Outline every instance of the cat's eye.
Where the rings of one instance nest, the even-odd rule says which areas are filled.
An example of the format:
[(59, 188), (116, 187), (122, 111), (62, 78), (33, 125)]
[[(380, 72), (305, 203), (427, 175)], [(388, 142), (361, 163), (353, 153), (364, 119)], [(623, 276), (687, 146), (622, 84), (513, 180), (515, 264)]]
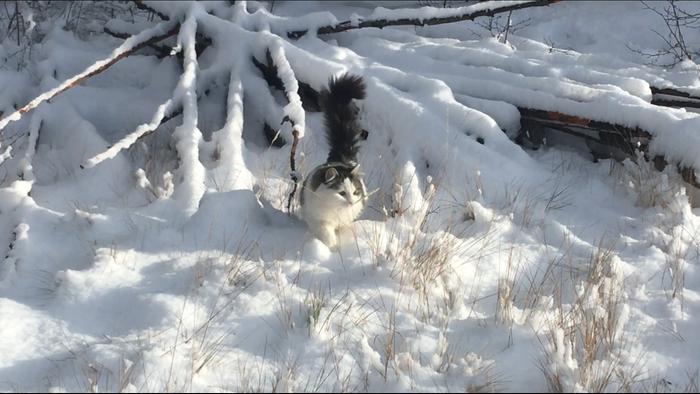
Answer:
[(341, 191), (340, 190), (339, 195), (344, 196), (346, 195), (346, 192), (345, 191)]

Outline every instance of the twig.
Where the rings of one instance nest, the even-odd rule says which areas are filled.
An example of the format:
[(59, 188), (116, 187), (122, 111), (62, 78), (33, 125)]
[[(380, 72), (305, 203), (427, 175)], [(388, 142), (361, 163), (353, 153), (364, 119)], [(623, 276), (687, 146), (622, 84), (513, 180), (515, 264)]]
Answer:
[(132, 1), (136, 6), (139, 9), (147, 11), (153, 14), (157, 15), (164, 21), (168, 21), (170, 20), (169, 16), (166, 15), (158, 11), (147, 5), (140, 0), (132, 0)]
[(287, 207), (287, 211), (290, 216), (291, 214), (291, 204), (296, 192), (298, 187), (299, 179), (298, 174), (296, 170), (296, 164), (295, 160), (297, 145), (299, 141), (299, 133), (296, 128), (292, 130), (293, 139), (292, 146), (290, 152), (290, 165), (291, 171), (290, 176), (293, 182), (293, 187), (288, 198)]
[[(426, 19), (410, 18), (403, 18), (391, 20), (385, 19), (371, 19), (362, 21), (358, 23), (349, 20), (334, 25), (324, 26), (317, 29), (316, 34), (328, 34), (369, 27), (382, 28), (390, 26), (409, 25), (419, 26), (443, 24), (475, 19), (482, 16), (492, 16), (499, 13), (503, 13), (525, 8), (533, 7), (546, 6), (557, 2), (560, 0), (537, 0), (485, 9), (478, 9), (475, 11), (468, 11), (462, 14), (445, 17), (439, 17)], [(308, 30), (289, 31), (287, 34), (289, 38), (298, 39), (306, 34)], [(497, 0), (492, 2), (498, 4)]]
[(504, 44), (508, 42), (508, 35), (510, 30), (511, 24), (511, 22), (512, 10), (508, 12), (508, 17), (506, 25), (504, 40)]

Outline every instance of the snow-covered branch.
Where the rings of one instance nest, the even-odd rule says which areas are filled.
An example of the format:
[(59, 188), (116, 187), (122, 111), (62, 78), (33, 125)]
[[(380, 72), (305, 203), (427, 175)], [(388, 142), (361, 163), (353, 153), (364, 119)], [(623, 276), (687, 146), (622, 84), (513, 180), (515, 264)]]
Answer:
[[(131, 35), (129, 33), (123, 32), (106, 26), (102, 29), (105, 33), (116, 38), (124, 39), (128, 39)], [(148, 46), (157, 52), (157, 55), (160, 59), (170, 55), (171, 50), (167, 47), (159, 45), (155, 43), (150, 43)]]
[(282, 46), (281, 39), (275, 37), (271, 39), (269, 48), (271, 56), (276, 67), (279, 78), (282, 82), (285, 94), (288, 100), (288, 104), (284, 108), (284, 112), (292, 124), (294, 129), (298, 134), (298, 138), (303, 138), (305, 127), (305, 114), (300, 97), (298, 93), (299, 89), (299, 84), (289, 62), (286, 57), (285, 52)]
[[(627, 158), (634, 158), (639, 150), (647, 160), (652, 161), (658, 170), (662, 170), (670, 163), (665, 156), (658, 154), (654, 155), (649, 152), (649, 145), (654, 137), (651, 133), (638, 127), (632, 128), (617, 124), (585, 118), (554, 111), (548, 111), (519, 107), (518, 109), (521, 115), (522, 132), (515, 141), (521, 144), (526, 142), (539, 145), (544, 143), (544, 128), (579, 138), (585, 141), (595, 158), (611, 158), (621, 161)], [(700, 181), (692, 168), (680, 163), (676, 163), (679, 172), (684, 180), (695, 187), (700, 189)]]
[(219, 188), (226, 191), (252, 188), (252, 176), (246, 166), (243, 153), (245, 148), (243, 141), (244, 110), (243, 105), (244, 87), (241, 78), (239, 61), (231, 70), (226, 104), (227, 114), (224, 126), (213, 134), (212, 139), (216, 142), (220, 157), (218, 167), (226, 174)]
[[(253, 56), (251, 59), (256, 68), (262, 73), (263, 77), (269, 86), (284, 92), (284, 84), (279, 77), (277, 68), (268, 49), (266, 52), (266, 62), (264, 63), (260, 61)], [(312, 88), (309, 84), (302, 81), (297, 78), (298, 86), (298, 93), (304, 110), (311, 112), (320, 112), (319, 96), (318, 92)]]
[(289, 196), (287, 206), (287, 211), (291, 213), (291, 203), (295, 195), (300, 178), (297, 173), (296, 164), (296, 152), (299, 139), (304, 137), (305, 127), (305, 114), (301, 99), (298, 93), (299, 89), (299, 84), (284, 51), (281, 41), (278, 37), (274, 36), (270, 39), (269, 53), (274, 65), (277, 70), (277, 75), (283, 85), (285, 94), (289, 102), (283, 109), (285, 115), (283, 121), (289, 121), (292, 126), (292, 135), (293, 139), (290, 154), (290, 176), (293, 182), (293, 188)]
[(172, 99), (168, 99), (167, 101), (159, 106), (153, 116), (150, 122), (140, 125), (135, 130), (100, 154), (96, 155), (85, 162), (82, 166), (84, 168), (91, 168), (105, 160), (114, 158), (120, 151), (128, 148), (141, 138), (157, 129), (164, 121), (165, 117), (172, 113), (174, 103)]
[(32, 110), (38, 106), (43, 102), (51, 99), (83, 82), (91, 77), (104, 71), (122, 59), (142, 48), (176, 34), (180, 27), (178, 23), (172, 22), (164, 22), (155, 26), (125, 40), (123, 44), (116, 48), (108, 58), (96, 62), (82, 72), (65, 81), (58, 86), (46, 92), (35, 98), (25, 105), (18, 109), (13, 113), (0, 120), (0, 133), (10, 122), (19, 120), (24, 114)]
[(651, 86), (652, 98), (651, 103), (657, 105), (664, 106), (688, 108), (700, 108), (700, 97), (671, 88), (662, 88), (662, 89)]
[(29, 134), (27, 144), (27, 146), (24, 157), (20, 165), (21, 174), (21, 178), (28, 181), (34, 181), (34, 176), (32, 162), (36, 151), (36, 147), (43, 120), (43, 118), (40, 111), (34, 113), (31, 119), (29, 127)]
[(205, 191), (205, 169), (199, 159), (199, 145), (202, 139), (202, 135), (198, 128), (197, 85), (197, 75), (198, 69), (197, 54), (195, 49), (197, 25), (196, 13), (197, 9), (196, 3), (192, 8), (181, 28), (177, 43), (184, 48), (183, 73), (176, 89), (176, 98), (182, 99), (183, 113), (183, 123), (176, 128), (173, 135), (176, 140), (176, 147), (180, 163), (179, 170), (181, 174), (182, 184), (175, 188), (174, 199), (181, 202), (183, 212), (188, 216), (196, 212), (199, 202)]
[[(391, 10), (383, 8), (378, 8), (367, 18), (363, 20), (349, 20), (333, 25), (324, 26), (317, 29), (316, 34), (327, 34), (368, 27), (382, 28), (390, 26), (409, 25), (419, 26), (443, 24), (475, 19), (484, 16), (492, 16), (496, 14), (510, 12), (520, 9), (534, 7), (547, 6), (559, 0), (534, 0), (532, 1), (489, 1), (463, 7), (451, 8), (422, 7), (417, 9), (399, 9)], [(306, 34), (309, 30), (288, 31), (288, 38), (299, 38)]]

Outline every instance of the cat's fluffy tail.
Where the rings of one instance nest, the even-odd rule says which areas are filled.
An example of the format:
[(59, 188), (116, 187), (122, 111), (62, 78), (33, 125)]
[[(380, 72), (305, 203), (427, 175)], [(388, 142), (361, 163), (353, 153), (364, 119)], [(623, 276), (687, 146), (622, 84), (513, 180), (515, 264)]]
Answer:
[(325, 117), (326, 135), (330, 150), (327, 162), (338, 162), (350, 164), (356, 164), (359, 147), (358, 144), (364, 131), (357, 120), (359, 110), (351, 99), (363, 99), (365, 95), (365, 85), (361, 76), (346, 74), (331, 78), (328, 89), (322, 92), (321, 103)]

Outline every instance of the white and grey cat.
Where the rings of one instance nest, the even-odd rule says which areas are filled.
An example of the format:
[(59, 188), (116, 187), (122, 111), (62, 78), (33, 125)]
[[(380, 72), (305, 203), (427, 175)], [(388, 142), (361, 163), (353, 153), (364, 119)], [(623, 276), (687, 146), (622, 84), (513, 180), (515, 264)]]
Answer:
[(365, 87), (363, 79), (359, 76), (345, 74), (337, 78), (331, 78), (328, 89), (321, 92), (321, 105), (325, 118), (325, 131), (330, 150), (326, 163), (315, 167), (304, 180), (300, 195), (300, 213), (312, 232), (329, 247), (333, 248), (338, 244), (337, 230), (350, 224), (358, 217), (363, 210), (367, 194), (357, 160), (360, 140), (365, 132), (357, 121), (359, 110), (352, 99), (363, 99), (365, 95)]

